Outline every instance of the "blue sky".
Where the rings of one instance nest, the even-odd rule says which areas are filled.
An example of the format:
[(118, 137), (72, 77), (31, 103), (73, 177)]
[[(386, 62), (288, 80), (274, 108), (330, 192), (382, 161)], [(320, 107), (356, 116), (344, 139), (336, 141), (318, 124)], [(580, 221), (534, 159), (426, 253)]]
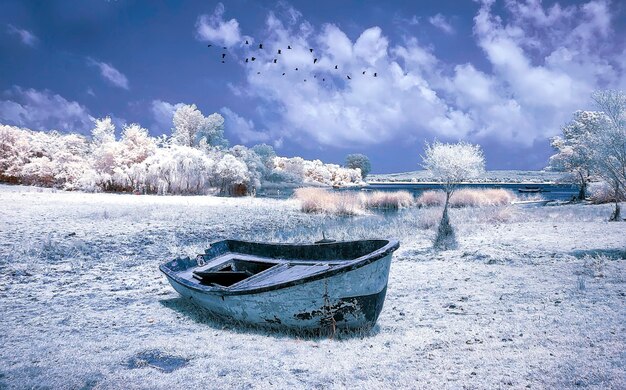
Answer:
[[(523, 1), (322, 1), (169, 1), (4, 1), (0, 5), (0, 122), (38, 129), (72, 131), (88, 134), (92, 119), (109, 115), (119, 124), (137, 122), (155, 134), (169, 133), (172, 112), (179, 103), (196, 104), (206, 116), (217, 111), (226, 117), (226, 134), (232, 144), (252, 145), (263, 142), (275, 145), (278, 154), (341, 163), (347, 153), (362, 152), (371, 158), (374, 172), (394, 172), (418, 169), (424, 141), (467, 141), (483, 145), (489, 169), (543, 169), (551, 152), (549, 141), (576, 109), (593, 109), (589, 96), (596, 88), (626, 89), (626, 3), (595, 0), (585, 2)], [(255, 55), (256, 62), (244, 62)]]

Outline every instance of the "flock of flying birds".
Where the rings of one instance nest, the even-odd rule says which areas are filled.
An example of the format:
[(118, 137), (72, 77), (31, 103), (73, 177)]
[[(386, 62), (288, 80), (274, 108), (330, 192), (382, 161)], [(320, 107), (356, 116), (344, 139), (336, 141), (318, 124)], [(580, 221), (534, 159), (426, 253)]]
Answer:
[[(228, 48), (226, 47), (222, 47), (223, 51), (221, 54), (221, 63), (226, 63), (227, 52)], [(279, 56), (282, 55), (283, 49), (277, 49), (276, 57), (271, 63), (277, 64), (279, 60)], [(245, 63), (249, 63), (257, 60), (257, 58), (253, 56), (245, 58)], [(258, 50), (264, 50), (263, 43), (259, 43)], [(367, 76), (367, 71), (363, 69), (361, 76)], [(353, 80), (350, 74), (346, 75), (347, 80)], [(313, 64), (316, 64), (318, 62), (318, 58), (313, 58)], [(372, 72), (372, 77), (378, 77), (377, 72)], [(292, 50), (292, 46), (288, 45), (286, 50)], [(338, 65), (335, 65), (333, 69), (339, 71)], [(250, 45), (249, 41), (245, 39), (245, 45)], [(309, 48), (310, 53), (314, 52), (314, 48)], [(206, 45), (210, 48), (216, 45), (213, 44)], [(294, 71), (299, 71), (299, 67), (295, 67)], [(282, 76), (286, 76), (286, 72), (282, 72)], [(317, 74), (314, 74), (313, 77), (317, 79)], [(325, 82), (327, 78), (322, 78), (322, 81)], [(257, 74), (262, 74), (258, 70)], [(304, 78), (304, 82), (308, 81)]]

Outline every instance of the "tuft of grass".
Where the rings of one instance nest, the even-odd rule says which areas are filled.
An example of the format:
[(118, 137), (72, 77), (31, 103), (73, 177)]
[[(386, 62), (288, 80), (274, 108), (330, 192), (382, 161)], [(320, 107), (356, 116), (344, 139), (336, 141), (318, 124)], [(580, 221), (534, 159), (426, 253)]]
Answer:
[(376, 191), (365, 196), (365, 207), (368, 209), (375, 209), (396, 210), (414, 205), (415, 200), (411, 193), (407, 191), (388, 192), (382, 191)]
[[(474, 207), (497, 206), (510, 204), (517, 197), (511, 191), (503, 189), (470, 189), (466, 188), (455, 191), (450, 199), (450, 207), (460, 208), (461, 207)], [(421, 207), (442, 206), (445, 202), (445, 193), (442, 191), (424, 191), (418, 198), (416, 202)]]
[(427, 209), (423, 209), (420, 213), (420, 217), (418, 223), (418, 227), (422, 229), (427, 230), (435, 228), (438, 224), (441, 219), (442, 215), (442, 210), (433, 208), (429, 208)]

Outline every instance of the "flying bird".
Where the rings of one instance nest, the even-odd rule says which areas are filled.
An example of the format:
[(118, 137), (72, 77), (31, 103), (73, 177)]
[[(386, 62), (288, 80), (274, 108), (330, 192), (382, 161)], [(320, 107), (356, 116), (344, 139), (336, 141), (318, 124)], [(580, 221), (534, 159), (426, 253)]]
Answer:
[(351, 80), (351, 78), (348, 74), (347, 76), (347, 79), (350, 80)]
[(362, 74), (365, 75), (366, 71), (363, 71)]
[(277, 59), (275, 59), (274, 58), (273, 63), (277, 63)]
[(309, 49), (312, 54), (313, 50), (313, 49), (311, 48)]
[(338, 65), (335, 65), (334, 69), (338, 69)]
[(282, 73), (283, 77), (285, 74), (286, 73)]
[(296, 66), (295, 70), (298, 71), (298, 68)]
[(225, 63), (224, 59), (223, 61), (222, 59), (221, 63)]
[(247, 41), (246, 39), (245, 44), (248, 45), (249, 43), (248, 39)]
[(246, 57), (245, 62), (248, 63), (249, 61), (248, 57), (247, 59)]
[(325, 82), (325, 78), (321, 79), (324, 81), (322, 82)]
[(212, 45), (213, 44), (208, 44), (207, 47), (211, 47)]
[(262, 72), (258, 71), (257, 74), (260, 74)]
[(251, 57), (251, 61), (255, 61), (257, 59), (255, 57)]
[(288, 45), (287, 49), (292, 49), (290, 45)]
[(313, 62), (315, 64), (318, 60), (316, 57)]
[(305, 82), (308, 80), (304, 79), (304, 83)]
[(222, 59), (224, 59), (226, 55), (226, 53), (222, 53)]
[(277, 53), (280, 54), (281, 54), (281, 49), (278, 49)]
[(377, 77), (377, 73), (375, 71), (374, 76), (375, 77)]
[(263, 49), (263, 44), (261, 44), (263, 43), (259, 44), (259, 49)]

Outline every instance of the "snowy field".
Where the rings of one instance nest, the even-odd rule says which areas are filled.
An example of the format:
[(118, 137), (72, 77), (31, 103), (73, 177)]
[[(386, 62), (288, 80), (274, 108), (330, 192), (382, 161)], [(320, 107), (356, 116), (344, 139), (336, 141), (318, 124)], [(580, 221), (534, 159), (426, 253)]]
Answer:
[[(414, 208), (394, 213), (345, 218), (302, 214), (295, 200), (69, 193), (18, 186), (0, 186), (0, 388), (134, 389), (213, 388), (225, 389), (310, 388), (556, 388), (626, 389), (626, 223), (607, 223), (612, 206), (577, 205), (536, 208), (505, 207), (455, 210), (450, 213), (460, 237), (459, 250), (436, 253), (429, 248), (438, 211)], [(223, 238), (307, 242), (321, 238), (322, 229), (334, 239), (380, 238), (397, 237), (402, 247), (394, 254), (386, 302), (376, 327), (368, 334), (340, 334), (333, 338), (303, 338), (216, 323), (181, 299), (158, 270), (158, 265), (174, 257), (199, 253), (209, 242)]]

